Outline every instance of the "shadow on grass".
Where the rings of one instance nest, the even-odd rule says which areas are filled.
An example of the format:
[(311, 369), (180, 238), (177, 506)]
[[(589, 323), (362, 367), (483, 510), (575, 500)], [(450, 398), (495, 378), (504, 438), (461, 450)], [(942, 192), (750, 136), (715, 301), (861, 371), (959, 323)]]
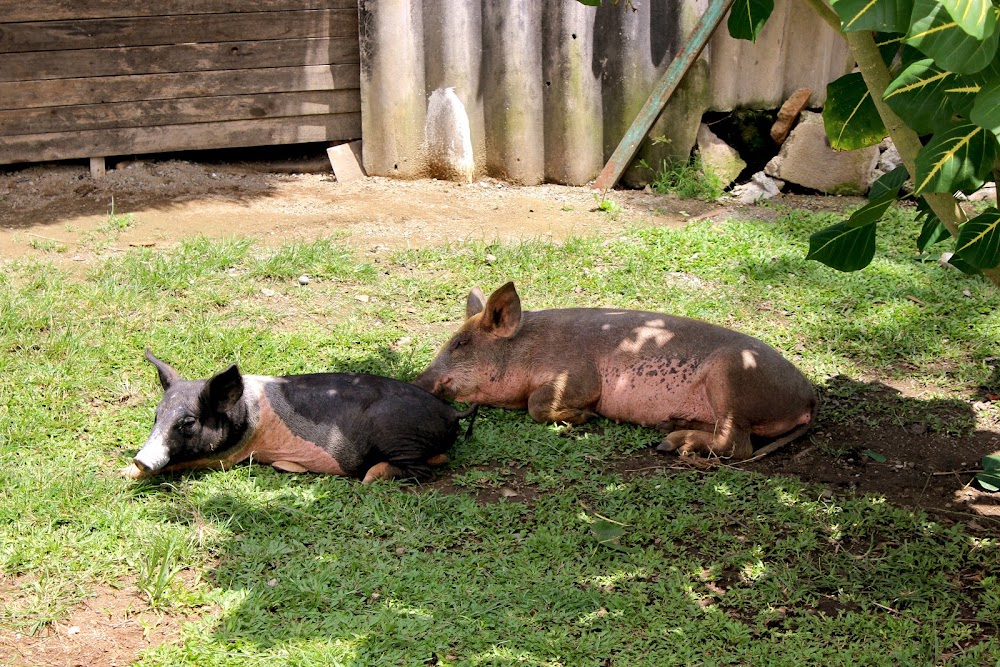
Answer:
[[(410, 493), (394, 484), (365, 486), (333, 478), (301, 477), (291, 486), (287, 477), (261, 470), (253, 479), (255, 501), (225, 492), (208, 496), (196, 509), (204, 521), (226, 525), (232, 534), (217, 547), (219, 562), (210, 578), (237, 601), (221, 615), (198, 650), (203, 655), (222, 654), (361, 664), (690, 664), (710, 656), (725, 664), (805, 664), (818, 653), (832, 664), (983, 664), (1000, 656), (992, 622), (994, 578), (999, 574), (994, 546), (875, 500), (827, 501), (791, 480), (735, 472), (658, 474), (636, 479), (594, 474), (569, 488), (539, 495), (532, 507), (504, 501), (481, 505), (460, 494)], [(625, 526), (614, 547), (600, 545), (592, 529), (601, 516)]]
[[(845, 465), (845, 481), (884, 470), (896, 476), (913, 471), (924, 477), (938, 465), (951, 465), (956, 449), (942, 451), (950, 428), (968, 433), (976, 424), (969, 404), (955, 400), (909, 398), (885, 385), (837, 377), (819, 388), (824, 404), (814, 442), (769, 457), (761, 474), (728, 468), (708, 472), (663, 470), (632, 476), (607, 465), (623, 442), (628, 449), (656, 431), (601, 420), (569, 435), (560, 428), (534, 423), (523, 412), (487, 410), (473, 442), (457, 446), (455, 472), (461, 474), (471, 460), (520, 469), (518, 479), (538, 487), (528, 503), (496, 498), (484, 503), (474, 492), (382, 483), (367, 486), (332, 476), (290, 476), (259, 466), (243, 466), (231, 475), (191, 474), (180, 479), (172, 490), (185, 499), (175, 505), (189, 508), (168, 520), (217, 526), (220, 537), (212, 548), (218, 563), (208, 576), (230, 602), (189, 641), (156, 649), (151, 656), (173, 663), (225, 664), (240, 655), (242, 660), (281, 664), (812, 664), (819, 657), (832, 665), (991, 664), (1000, 658), (994, 617), (1000, 610), (998, 545), (964, 525), (930, 519), (879, 497), (836, 496), (787, 476), (824, 482), (820, 474), (803, 474)], [(389, 373), (407, 361), (386, 347), (379, 354), (340, 363), (343, 370)], [(887, 458), (850, 461), (840, 448), (861, 454), (866, 448)], [(622, 528), (609, 543), (600, 543), (601, 521)], [(892, 472), (897, 457), (917, 465)], [(886, 438), (910, 433), (890, 450)], [(838, 439), (837, 433), (870, 434)]]

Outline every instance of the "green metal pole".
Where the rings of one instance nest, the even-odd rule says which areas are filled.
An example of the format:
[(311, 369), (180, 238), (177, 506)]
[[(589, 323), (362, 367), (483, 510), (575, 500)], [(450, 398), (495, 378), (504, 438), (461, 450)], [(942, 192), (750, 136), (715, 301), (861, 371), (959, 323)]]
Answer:
[(707, 9), (699, 19), (692, 33), (658, 81), (652, 92), (621, 141), (595, 181), (594, 188), (603, 191), (609, 189), (615, 185), (623, 172), (633, 158), (638, 148), (691, 65), (697, 58), (736, 0), (711, 0)]

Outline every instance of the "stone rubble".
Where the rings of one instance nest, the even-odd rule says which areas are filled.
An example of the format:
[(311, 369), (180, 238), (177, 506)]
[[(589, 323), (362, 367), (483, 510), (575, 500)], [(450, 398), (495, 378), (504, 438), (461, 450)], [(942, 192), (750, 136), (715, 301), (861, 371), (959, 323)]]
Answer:
[(703, 167), (717, 176), (722, 182), (722, 187), (727, 187), (734, 182), (747, 165), (736, 150), (720, 139), (704, 122), (699, 128), (697, 135), (697, 145), (699, 154)]
[(778, 154), (764, 168), (766, 175), (829, 194), (865, 194), (873, 181), (874, 173), (880, 154), (878, 145), (851, 151), (836, 151), (829, 146), (821, 114), (806, 111), (802, 113), (800, 121), (792, 131)]

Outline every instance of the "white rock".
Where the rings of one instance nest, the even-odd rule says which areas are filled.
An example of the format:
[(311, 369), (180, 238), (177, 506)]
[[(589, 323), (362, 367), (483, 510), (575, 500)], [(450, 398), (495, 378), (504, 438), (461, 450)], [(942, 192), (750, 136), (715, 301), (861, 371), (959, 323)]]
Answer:
[(996, 184), (992, 182), (988, 182), (981, 188), (975, 192), (967, 196), (967, 201), (996, 201)]
[(891, 138), (886, 138), (879, 144), (880, 154), (877, 166), (883, 173), (888, 173), (902, 164), (901, 157)]
[(767, 176), (764, 172), (756, 172), (748, 182), (735, 187), (731, 192), (731, 196), (737, 203), (744, 204), (750, 204), (763, 199), (769, 199), (780, 193), (780, 189), (785, 183)]
[(298, 279), (298, 283), (301, 285), (307, 285), (311, 283), (312, 279), (307, 275), (301, 275)]

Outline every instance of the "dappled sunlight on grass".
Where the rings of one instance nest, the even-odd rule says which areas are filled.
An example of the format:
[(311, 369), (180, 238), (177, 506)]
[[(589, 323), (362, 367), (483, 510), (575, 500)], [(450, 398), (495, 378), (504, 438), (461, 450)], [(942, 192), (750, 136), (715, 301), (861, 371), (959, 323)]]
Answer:
[[(457, 444), (442, 482), (430, 488), (281, 473), (253, 464), (128, 483), (115, 475), (148, 434), (159, 389), (155, 372), (141, 357), (147, 345), (189, 378), (206, 377), (235, 361), (250, 374), (361, 371), (412, 379), (465, 314), (464, 297), (474, 283), (490, 289), (514, 278), (527, 308), (610, 305), (698, 316), (752, 333), (778, 345), (821, 386), (828, 421), (866, 428), (918, 424), (931, 433), (974, 430), (977, 416), (966, 403), (934, 395), (988, 381), (1000, 326), (1000, 297), (969, 279), (914, 261), (897, 245), (865, 271), (841, 275), (803, 259), (809, 231), (828, 223), (821, 215), (794, 213), (772, 222), (699, 223), (682, 230), (635, 228), (613, 238), (507, 244), (473, 243), (394, 253), (375, 268), (331, 239), (266, 249), (247, 239), (190, 239), (171, 251), (135, 249), (111, 258), (86, 277), (62, 273), (37, 262), (14, 265), (0, 280), (0, 459), (0, 570), (13, 578), (36, 572), (36, 583), (3, 592), (0, 626), (18, 631), (51, 628), (98, 582), (119, 582), (123, 571), (139, 575), (163, 614), (197, 616), (177, 642), (147, 650), (143, 665), (449, 664), (602, 665), (748, 664), (799, 665), (993, 664), (1000, 654), (992, 629), (1000, 604), (999, 541), (885, 501), (728, 468), (683, 472), (674, 457), (635, 473), (619, 471), (628, 454), (645, 451), (662, 437), (657, 431), (600, 419), (578, 426), (535, 424), (524, 411), (483, 408), (472, 439)], [(859, 374), (909, 374), (935, 397), (912, 398)], [(297, 276), (309, 273), (318, 280), (299, 286)], [(198, 577), (171, 577), (180, 567)], [(910, 223), (895, 219), (886, 232)]]

